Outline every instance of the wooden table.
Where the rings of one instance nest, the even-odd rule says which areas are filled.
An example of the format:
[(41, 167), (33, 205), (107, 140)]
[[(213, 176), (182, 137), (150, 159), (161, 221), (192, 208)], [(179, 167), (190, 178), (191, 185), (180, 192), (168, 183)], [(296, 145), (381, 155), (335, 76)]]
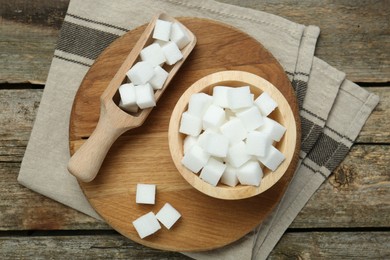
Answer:
[[(313, 24), (321, 27), (321, 35), (317, 46), (316, 55), (347, 74), (348, 78), (380, 96), (381, 101), (367, 122), (347, 157), (311, 199), (292, 224), (270, 255), (270, 259), (299, 258), (323, 258), (327, 259), (352, 258), (390, 258), (390, 27), (389, 19), (390, 5), (388, 0), (374, 1), (297, 1), (281, 0), (257, 1), (224, 0), (223, 2), (249, 7), (269, 12), (303, 24)], [(182, 254), (155, 250), (137, 244), (119, 235), (107, 225), (25, 188), (17, 183), (16, 179), (41, 98), (61, 24), (66, 12), (68, 0), (57, 1), (43, 0), (30, 1), (24, 0), (2, 0), (0, 9), (2, 13), (0, 35), (0, 191), (0, 259), (40, 257), (45, 258), (49, 257), (70, 259), (101, 258), (162, 258), (185, 259)]]

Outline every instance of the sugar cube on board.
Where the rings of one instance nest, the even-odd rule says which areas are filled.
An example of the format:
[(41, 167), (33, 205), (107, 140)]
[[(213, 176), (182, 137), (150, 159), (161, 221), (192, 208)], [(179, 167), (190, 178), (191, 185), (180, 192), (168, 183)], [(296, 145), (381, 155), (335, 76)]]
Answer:
[(146, 83), (152, 78), (154, 74), (154, 70), (152, 65), (149, 62), (145, 61), (140, 61), (133, 65), (133, 66), (126, 74), (131, 81), (134, 85), (142, 85)]
[(201, 169), (206, 164), (210, 157), (210, 155), (204, 151), (201, 147), (196, 144), (195, 144), (185, 153), (183, 158), (181, 162), (184, 166), (190, 170), (195, 173), (198, 173)]
[(165, 44), (162, 47), (163, 52), (166, 59), (166, 63), (169, 65), (173, 65), (174, 64), (183, 58), (183, 55), (178, 47), (174, 42), (170, 41)]
[(156, 215), (156, 218), (168, 229), (169, 229), (178, 221), (181, 216), (181, 215), (171, 204), (167, 203), (164, 204), (164, 205), (159, 211)]
[(231, 117), (230, 120), (223, 124), (220, 128), (221, 133), (229, 139), (230, 143), (234, 143), (245, 139), (247, 135), (247, 131), (241, 120), (236, 117)]
[(149, 45), (140, 51), (140, 56), (143, 61), (146, 61), (150, 63), (153, 67), (158, 66), (162, 64), (166, 61), (166, 59), (161, 47), (158, 43), (154, 43), (150, 45)]
[(198, 143), (198, 137), (190, 136), (192, 135), (188, 135), (184, 138), (183, 143), (183, 152), (185, 153), (194, 145)]
[(264, 92), (253, 102), (257, 105), (257, 106), (262, 114), (262, 115), (267, 116), (277, 107), (277, 103), (270, 97), (268, 93)]
[(241, 112), (235, 114), (237, 115), (237, 116), (241, 121), (244, 125), (247, 130), (247, 131), (251, 131), (261, 126), (264, 122), (263, 117), (260, 112), (256, 106), (253, 106)]
[(248, 154), (258, 156), (265, 156), (265, 155), (270, 148), (272, 144), (272, 140), (269, 137), (269, 136), (263, 133), (256, 131), (252, 131), (248, 133), (246, 141), (245, 140), (246, 146), (246, 150)]
[(150, 235), (151, 235), (160, 229), (161, 229), (161, 227), (154, 213), (150, 212), (138, 218), (134, 221), (133, 220), (133, 225), (141, 239), (142, 239)]
[(239, 167), (251, 159), (251, 157), (246, 151), (246, 146), (244, 142), (242, 141), (241, 141), (234, 144), (233, 144), (229, 147), (226, 159), (228, 163), (237, 168)]
[(178, 23), (173, 23), (171, 29), (170, 40), (176, 43), (179, 48), (180, 49), (184, 48), (190, 41), (190, 37), (187, 31)]
[(152, 38), (164, 41), (169, 41), (171, 30), (172, 23), (168, 21), (163, 21), (165, 20), (158, 19), (156, 22), (153, 33)]
[(199, 176), (202, 179), (208, 183), (214, 186), (216, 186), (218, 183), (226, 167), (226, 165), (220, 161), (215, 159), (211, 157), (203, 168)]
[(227, 163), (226, 166), (225, 170), (220, 180), (221, 182), (222, 183), (232, 187), (235, 187), (238, 183), (239, 182), (237, 176), (237, 168), (234, 167)]
[(253, 96), (251, 95), (249, 87), (245, 86), (244, 87), (240, 87), (230, 88), (227, 94), (228, 105), (230, 109), (236, 109), (245, 108), (249, 107), (253, 105)]
[(136, 197), (136, 203), (139, 204), (155, 204), (155, 197), (156, 189), (156, 185), (152, 184), (137, 184)]
[(200, 133), (202, 129), (202, 120), (198, 117), (192, 115), (187, 111), (182, 114), (179, 130), (179, 132), (185, 134), (193, 136), (198, 136)]
[(146, 85), (139, 85), (135, 86), (135, 89), (137, 101), (136, 101), (138, 106), (142, 109), (156, 106), (156, 103), (153, 89), (149, 83), (144, 84)]
[(285, 159), (285, 157), (283, 153), (281, 153), (278, 149), (273, 146), (271, 146), (267, 154), (263, 157), (258, 157), (259, 161), (264, 164), (264, 166), (271, 170), (271, 171), (275, 171), (279, 166)]
[(192, 95), (191, 96), (188, 105), (188, 112), (193, 115), (198, 117), (203, 118), (204, 114), (213, 101), (213, 98), (209, 95), (205, 93), (196, 93)]
[(269, 135), (272, 140), (279, 142), (283, 136), (286, 130), (286, 128), (282, 125), (274, 120), (267, 117), (264, 117), (264, 124), (260, 127), (257, 130), (265, 134)]
[(161, 89), (163, 86), (165, 82), (168, 77), (169, 73), (160, 66), (156, 66), (155, 68), (154, 66), (154, 76), (148, 81), (155, 91), (156, 90)]
[(203, 129), (212, 128), (216, 128), (223, 124), (225, 120), (225, 113), (224, 109), (216, 105), (212, 104), (211, 104), (207, 109), (203, 117)]
[(213, 89), (213, 94), (212, 94), (214, 102), (214, 104), (215, 104), (223, 108), (227, 108), (229, 107), (228, 100), (228, 92), (231, 87), (221, 86), (215, 86)]
[(204, 142), (205, 151), (211, 155), (213, 156), (220, 157), (226, 157), (228, 151), (229, 145), (229, 139), (225, 136), (221, 134), (210, 132), (211, 133), (207, 135), (207, 139)]
[(250, 185), (259, 186), (263, 176), (263, 172), (258, 162), (257, 161), (253, 161), (251, 160), (246, 163), (237, 169), (237, 177), (240, 183), (244, 185)]

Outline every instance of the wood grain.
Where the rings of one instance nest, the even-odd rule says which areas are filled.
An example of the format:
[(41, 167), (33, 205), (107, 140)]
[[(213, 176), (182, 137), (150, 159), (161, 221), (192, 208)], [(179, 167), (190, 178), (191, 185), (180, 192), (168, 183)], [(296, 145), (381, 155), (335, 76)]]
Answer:
[[(258, 196), (238, 201), (230, 201), (214, 199), (195, 190), (180, 176), (172, 162), (168, 148), (167, 135), (169, 118), (174, 106), (181, 95), (190, 84), (210, 73), (228, 69), (245, 71), (257, 74), (274, 84), (290, 103), (290, 107), (295, 118), (298, 118), (298, 106), (290, 83), (282, 68), (275, 58), (254, 39), (230, 26), (204, 19), (187, 18), (179, 20), (194, 33), (198, 39), (196, 47), (178, 74), (172, 81), (164, 96), (142, 126), (131, 130), (119, 137), (108, 154), (96, 179), (89, 183), (80, 183), (82, 190), (93, 207), (111, 226), (122, 234), (141, 244), (165, 250), (192, 251), (206, 250), (223, 246), (240, 238), (257, 226), (276, 204), (294, 172), (294, 164), (290, 164), (286, 172), (277, 184), (267, 191)], [(89, 136), (96, 125), (98, 116), (95, 111), (99, 111), (99, 97), (106, 88), (112, 77), (102, 77), (102, 72), (114, 75), (127, 55), (121, 57), (118, 53), (128, 52), (143, 30), (137, 30), (128, 33), (116, 41), (99, 57), (87, 74), (76, 95), (70, 121), (70, 149), (72, 154), (84, 141), (84, 137)], [(133, 226), (128, 222), (135, 219), (151, 210), (157, 212), (164, 202), (169, 202), (184, 216), (174, 233), (163, 230), (152, 236), (142, 240), (138, 237)], [(136, 184), (141, 182), (157, 184), (158, 203), (153, 207), (146, 207), (135, 204), (134, 198)], [(113, 56), (118, 57), (117, 64), (113, 62), (108, 64), (105, 60), (112, 60)], [(231, 223), (234, 228), (225, 230)], [(243, 56), (242, 45), (247, 50)], [(262, 207), (252, 207), (261, 203)], [(122, 47), (126, 41), (127, 49)], [(225, 218), (228, 211), (230, 218)]]

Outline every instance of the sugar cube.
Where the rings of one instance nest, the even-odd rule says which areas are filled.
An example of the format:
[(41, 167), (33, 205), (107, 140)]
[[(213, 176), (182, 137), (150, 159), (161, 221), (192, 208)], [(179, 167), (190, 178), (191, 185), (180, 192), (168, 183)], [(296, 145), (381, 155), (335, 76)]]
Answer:
[(210, 95), (203, 93), (196, 93), (192, 95), (191, 95), (188, 106), (188, 112), (193, 115), (198, 117), (203, 118), (204, 114), (213, 101), (213, 99)]
[(229, 147), (226, 159), (228, 163), (237, 168), (239, 167), (251, 159), (251, 157), (246, 151), (246, 146), (244, 142), (243, 141), (239, 141), (239, 142), (233, 144)]
[(152, 86), (154, 90), (157, 90), (162, 88), (165, 82), (168, 77), (169, 73), (161, 67), (160, 66), (156, 66), (155, 68), (154, 66), (154, 75), (149, 81), (150, 85)]
[(133, 65), (133, 66), (126, 74), (131, 81), (134, 85), (142, 85), (146, 83), (152, 78), (154, 74), (154, 70), (152, 65), (149, 62), (145, 61), (140, 61)]
[(267, 135), (263, 133), (256, 131), (252, 131), (248, 133), (246, 141), (245, 140), (246, 146), (246, 150), (248, 154), (258, 156), (265, 156), (269, 149), (272, 144), (272, 142), (271, 138)]
[(212, 128), (216, 128), (223, 124), (225, 120), (225, 113), (224, 109), (216, 105), (212, 104), (207, 108), (207, 109), (203, 117), (203, 129)]
[(190, 41), (190, 37), (187, 31), (178, 23), (173, 23), (171, 29), (170, 40), (176, 43), (179, 48), (180, 49), (184, 48)]
[(181, 162), (184, 166), (190, 170), (195, 173), (198, 173), (201, 169), (206, 164), (210, 157), (210, 155), (203, 150), (199, 145), (195, 144), (185, 153), (183, 158)]
[(141, 239), (150, 235), (161, 229), (161, 227), (154, 213), (150, 212), (146, 214), (133, 221), (133, 225)]
[(215, 104), (223, 108), (227, 108), (229, 107), (228, 100), (228, 92), (231, 87), (223, 86), (215, 86), (213, 89), (213, 94), (212, 94), (214, 102), (214, 104)]
[(206, 152), (213, 156), (220, 157), (226, 157), (228, 151), (229, 145), (229, 140), (226, 136), (214, 132), (210, 132), (207, 136), (205, 140), (203, 141), (205, 149)]
[(228, 105), (230, 109), (237, 109), (249, 107), (253, 105), (253, 96), (251, 95), (249, 86), (243, 86), (245, 87), (240, 87), (230, 88), (227, 94)]
[(136, 113), (137, 112), (139, 108), (137, 104), (133, 105), (124, 105), (122, 101), (123, 100), (120, 100), (119, 105), (119, 107), (123, 110), (127, 112), (134, 113)]
[(226, 165), (220, 161), (215, 159), (211, 157), (203, 168), (199, 176), (202, 179), (208, 183), (214, 186), (216, 186), (226, 168)]
[(264, 92), (253, 102), (257, 105), (262, 115), (267, 116), (277, 107), (277, 103), (270, 97), (268, 93)]
[(215, 130), (215, 129), (208, 128), (199, 135), (198, 140), (197, 142), (200, 147), (205, 150), (206, 149), (209, 136), (212, 133), (218, 133)]
[(136, 197), (136, 203), (139, 204), (155, 204), (155, 197), (156, 189), (156, 185), (152, 184), (137, 184)]
[(286, 128), (282, 125), (274, 120), (267, 117), (264, 117), (264, 124), (260, 127), (257, 130), (264, 133), (265, 134), (269, 135), (272, 140), (279, 142), (283, 136), (286, 130)]
[(158, 66), (162, 64), (166, 61), (165, 56), (160, 45), (157, 43), (153, 43), (151, 44), (140, 51), (140, 56), (143, 61), (146, 61), (150, 63), (153, 67)]
[(251, 131), (261, 126), (264, 122), (263, 117), (260, 112), (256, 106), (251, 106), (251, 107), (245, 110), (235, 114), (237, 115), (237, 116), (241, 121), (244, 125), (247, 130), (247, 131)]
[(136, 112), (138, 111), (138, 107), (136, 103), (136, 97), (135, 88), (133, 84), (131, 83), (125, 83), (127, 84), (122, 84), (119, 88), (120, 100), (119, 107), (120, 107), (126, 111), (131, 112)]
[(202, 129), (202, 120), (198, 117), (192, 115), (186, 111), (182, 115), (179, 130), (180, 133), (182, 133), (193, 136), (198, 136), (200, 133)]
[(221, 182), (222, 183), (232, 187), (235, 187), (238, 183), (239, 182), (237, 176), (237, 168), (234, 167), (227, 163), (226, 166), (225, 170), (220, 180)]
[(183, 58), (183, 55), (178, 47), (174, 42), (170, 41), (165, 44), (162, 47), (163, 52), (166, 59), (166, 63), (169, 65), (172, 65)]
[(135, 89), (137, 101), (136, 102), (138, 106), (142, 109), (150, 107), (156, 106), (156, 103), (154, 94), (153, 89), (149, 83), (144, 84), (146, 85), (139, 85), (135, 86)]
[(277, 149), (273, 146), (271, 146), (268, 152), (265, 156), (261, 157), (258, 157), (259, 161), (265, 165), (263, 166), (265, 166), (272, 171), (275, 171), (279, 166), (285, 159), (285, 156)]
[(169, 41), (169, 37), (170, 37), (172, 23), (168, 21), (163, 21), (165, 20), (158, 19), (156, 22), (154, 29), (152, 38), (164, 41)]
[(241, 120), (236, 117), (231, 117), (227, 122), (222, 125), (221, 125), (220, 129), (221, 133), (229, 139), (230, 143), (234, 143), (245, 139), (247, 135), (247, 131)]
[(185, 153), (194, 145), (198, 143), (198, 137), (190, 136), (192, 135), (188, 135), (184, 138), (183, 143), (183, 152)]
[(170, 229), (178, 220), (181, 216), (181, 215), (171, 204), (167, 203), (164, 204), (164, 205), (159, 211), (156, 215), (156, 218), (168, 229)]
[(263, 176), (263, 172), (258, 162), (257, 161), (253, 161), (251, 160), (246, 163), (237, 169), (237, 177), (240, 183), (244, 185), (250, 185), (259, 186)]

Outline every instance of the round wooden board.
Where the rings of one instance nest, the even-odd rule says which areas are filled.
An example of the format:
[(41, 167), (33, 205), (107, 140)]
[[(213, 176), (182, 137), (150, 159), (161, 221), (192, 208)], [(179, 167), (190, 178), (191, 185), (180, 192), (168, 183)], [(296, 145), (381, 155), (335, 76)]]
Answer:
[[(279, 201), (293, 175), (298, 159), (299, 144), (297, 145), (295, 155), (286, 173), (272, 188), (257, 196), (242, 200), (222, 200), (213, 198), (201, 193), (188, 184), (175, 168), (170, 155), (168, 144), (168, 126), (171, 113), (180, 96), (192, 83), (211, 73), (228, 69), (247, 71), (261, 76), (276, 86), (290, 103), (299, 128), (300, 124), (296, 99), (290, 83), (283, 69), (274, 57), (258, 42), (246, 34), (228, 25), (204, 19), (194, 18), (183, 18), (178, 19), (195, 34), (198, 41), (195, 48), (143, 125), (124, 134), (115, 142), (108, 154), (96, 179), (89, 183), (79, 183), (88, 200), (96, 211), (116, 230), (125, 236), (141, 244), (158, 249), (174, 251), (200, 251), (218, 248), (238, 240), (261, 223)], [(127, 33), (112, 43), (97, 59), (86, 75), (75, 97), (70, 122), (70, 151), (72, 155), (93, 131), (99, 118), (100, 104), (100, 96), (143, 31), (145, 25)], [(182, 214), (181, 218), (169, 231), (164, 227), (156, 233), (144, 239), (140, 239), (132, 224), (135, 219), (151, 211), (156, 213), (167, 201)], [(140, 205), (135, 203), (136, 183), (148, 183), (157, 184), (156, 205)], [(300, 129), (297, 128), (298, 138), (300, 138)]]

